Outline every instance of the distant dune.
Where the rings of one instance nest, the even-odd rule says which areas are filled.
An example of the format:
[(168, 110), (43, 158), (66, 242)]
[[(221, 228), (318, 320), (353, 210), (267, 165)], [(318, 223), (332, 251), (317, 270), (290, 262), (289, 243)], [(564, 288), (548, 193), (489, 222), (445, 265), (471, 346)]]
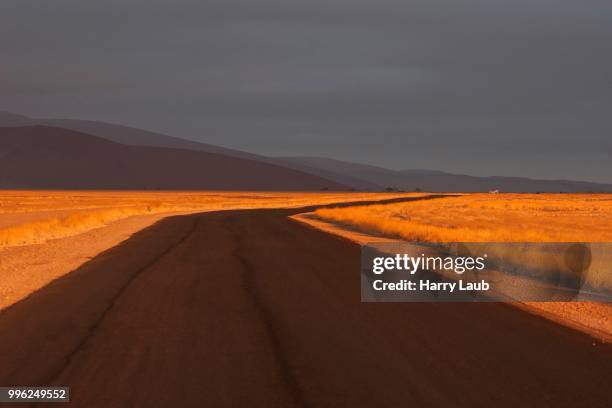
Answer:
[[(68, 119), (34, 118), (6, 112), (0, 112), (0, 126), (24, 126), (41, 125), (68, 129), (126, 145), (180, 149), (213, 154), (231, 158), (245, 159), (282, 168), (293, 173), (307, 174), (316, 179), (328, 180), (335, 184), (358, 190), (371, 191), (378, 191), (390, 188), (411, 191), (418, 189), (435, 192), (482, 192), (498, 189), (502, 192), (612, 192), (612, 185), (606, 184), (565, 180), (544, 180), (515, 177), (480, 177), (449, 173), (433, 170), (393, 170), (382, 167), (344, 161), (321, 157), (269, 157), (184, 139), (146, 130), (120, 125), (96, 121)], [(437, 163), (432, 163), (433, 168)]]
[(374, 191), (380, 190), (380, 187), (364, 180), (296, 163), (287, 163), (279, 159), (255, 154), (175, 137), (160, 133), (122, 125), (97, 121), (72, 119), (36, 118), (5, 112), (0, 112), (0, 127), (8, 127), (42, 125), (73, 130), (127, 145), (177, 148), (219, 154), (232, 157), (254, 160), (286, 167), (333, 181), (357, 190)]
[(35, 118), (7, 112), (0, 112), (0, 127), (8, 127), (42, 125), (73, 130), (127, 145), (161, 147), (175, 148), (207, 152), (230, 156), (270, 162), (275, 162), (272, 158), (208, 144), (175, 137), (156, 132), (115, 124), (97, 121), (73, 119)]
[(66, 129), (44, 126), (0, 127), (0, 188), (99, 189), (208, 189), (231, 190), (280, 190), (291, 191), (328, 189), (333, 190), (347, 190), (345, 185), (295, 170), (263, 162), (211, 153), (190, 150), (144, 146), (131, 146), (117, 143), (94, 136)]
[(284, 157), (278, 158), (288, 163), (328, 171), (330, 175), (335, 173), (360, 179), (382, 188), (388, 187), (410, 191), (417, 189), (435, 192), (484, 192), (495, 189), (506, 192), (612, 192), (612, 185), (608, 184), (563, 180), (544, 180), (515, 177), (482, 177), (454, 174), (431, 170), (409, 170), (397, 171), (375, 166), (361, 164), (319, 157)]

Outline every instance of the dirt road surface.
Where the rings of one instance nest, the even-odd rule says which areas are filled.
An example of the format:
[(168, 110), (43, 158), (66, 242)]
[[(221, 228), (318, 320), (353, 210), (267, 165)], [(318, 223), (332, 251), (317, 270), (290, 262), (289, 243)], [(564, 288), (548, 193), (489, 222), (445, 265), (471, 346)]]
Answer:
[(0, 313), (0, 385), (70, 385), (72, 407), (492, 407), (611, 407), (612, 346), (505, 304), (361, 303), (359, 275), (360, 249), (356, 244), (302, 225), (286, 216), (305, 210), (256, 210), (210, 213), (166, 218)]

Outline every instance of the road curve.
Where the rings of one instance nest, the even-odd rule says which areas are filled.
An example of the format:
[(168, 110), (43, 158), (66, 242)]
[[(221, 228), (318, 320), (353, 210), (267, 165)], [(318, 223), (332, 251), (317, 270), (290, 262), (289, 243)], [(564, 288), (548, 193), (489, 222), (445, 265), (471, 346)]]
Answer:
[(138, 233), (124, 243), (96, 257), (82, 267), (0, 313), (0, 385), (70, 385), (72, 407), (96, 407), (430, 407), (611, 407), (612, 346), (596, 342), (590, 337), (504, 304), (380, 303), (360, 304), (359, 246), (305, 226), (286, 217), (302, 210), (254, 210), (218, 212), (168, 218)]

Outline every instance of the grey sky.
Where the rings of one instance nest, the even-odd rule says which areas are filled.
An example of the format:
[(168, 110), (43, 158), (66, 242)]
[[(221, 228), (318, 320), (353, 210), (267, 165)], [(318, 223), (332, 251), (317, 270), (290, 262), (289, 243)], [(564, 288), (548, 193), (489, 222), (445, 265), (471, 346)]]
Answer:
[(276, 0), (130, 0), (89, 2), (80, 0), (3, 0), (0, 4), (0, 109), (35, 116), (96, 119), (136, 126), (178, 136), (269, 155), (317, 155), (400, 168), (429, 168), (479, 175), (497, 175), (579, 179), (612, 182), (612, 3), (608, 0), (472, 0), (314, 0), (304, 1)]

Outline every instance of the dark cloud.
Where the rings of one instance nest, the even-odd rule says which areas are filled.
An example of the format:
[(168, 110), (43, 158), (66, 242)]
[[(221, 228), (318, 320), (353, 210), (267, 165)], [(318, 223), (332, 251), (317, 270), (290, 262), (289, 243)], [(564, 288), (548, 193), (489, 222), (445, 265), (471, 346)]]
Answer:
[(611, 138), (612, 84), (612, 4), (607, 0), (426, 1), (356, 0), (236, 0), (178, 1), (126, 0), (106, 2), (6, 0), (0, 3), (0, 109), (35, 115), (99, 119), (163, 131), (171, 134), (270, 155), (321, 155), (400, 168), (431, 168), (481, 175), (489, 174), (582, 179), (612, 182)]

